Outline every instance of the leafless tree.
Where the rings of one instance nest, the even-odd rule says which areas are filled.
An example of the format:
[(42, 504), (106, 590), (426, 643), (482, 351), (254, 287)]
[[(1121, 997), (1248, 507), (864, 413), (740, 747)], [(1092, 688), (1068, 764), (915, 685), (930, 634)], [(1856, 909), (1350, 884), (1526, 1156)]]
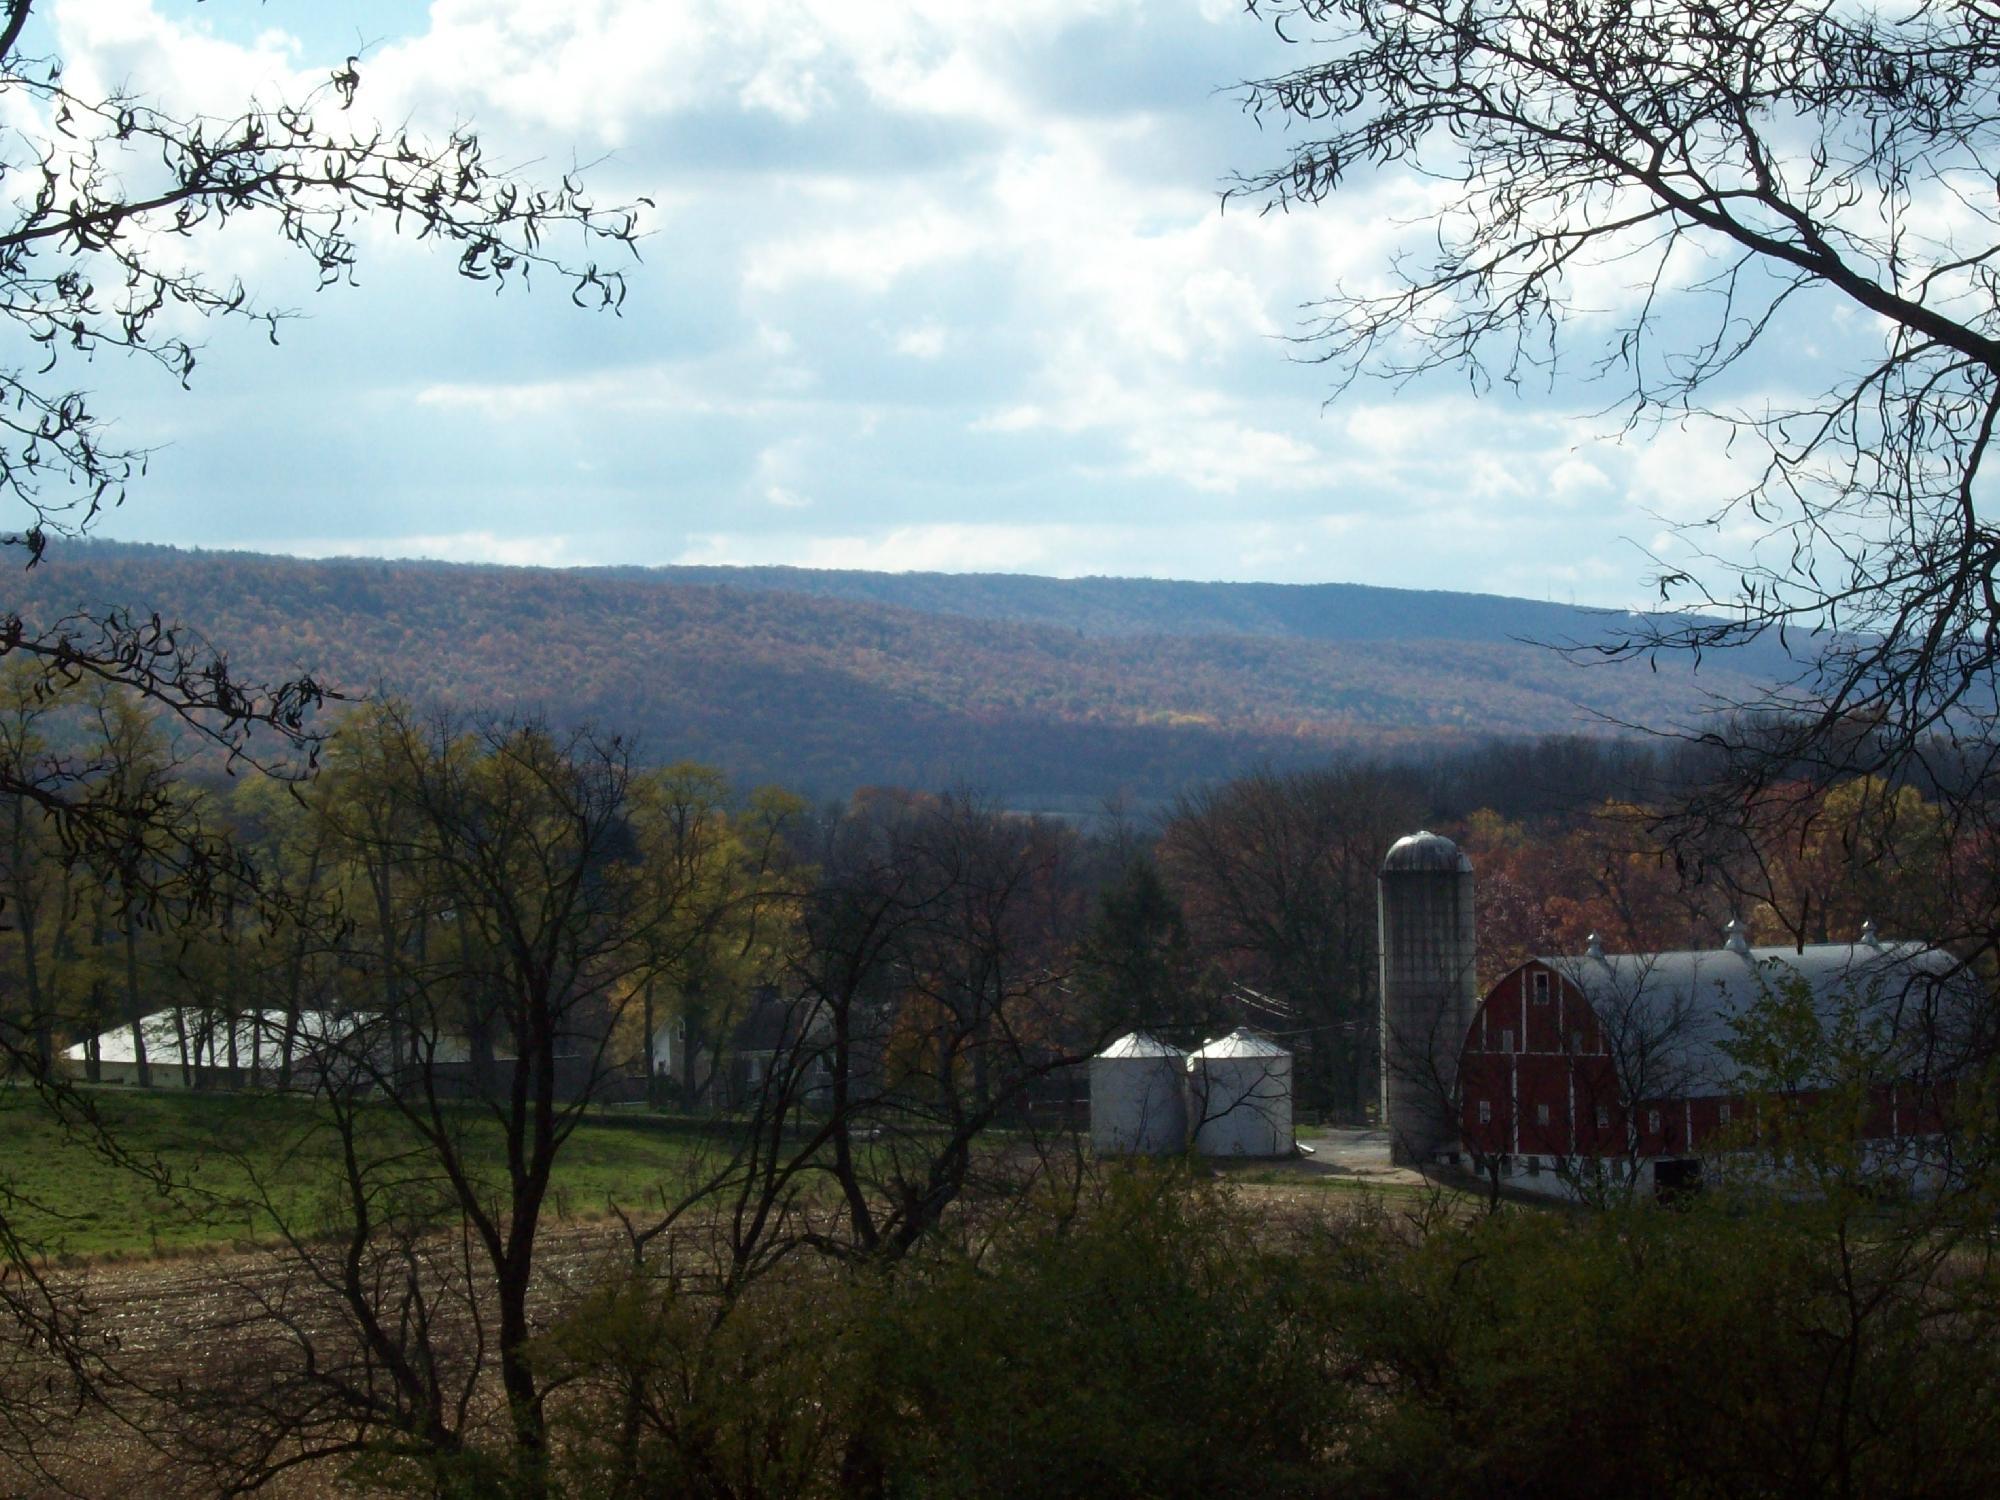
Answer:
[[(630, 746), (619, 739), (508, 721), (470, 728), (383, 705), (371, 732), (380, 807), (327, 809), (335, 857), (392, 871), (394, 900), (424, 909), (379, 928), (329, 915), (323, 939), (343, 952), (386, 935), (390, 946), (354, 972), (394, 969), (388, 1003), (318, 1017), (299, 1040), (291, 1082), (313, 1096), (282, 1142), (264, 1141), (239, 1159), (257, 1211), (278, 1229), (280, 1248), (234, 1277), (236, 1321), (210, 1333), (228, 1353), (198, 1378), (155, 1391), (169, 1454), (226, 1488), (250, 1488), (297, 1464), (340, 1458), (410, 1464), (435, 1479), (475, 1472), (501, 1476), (524, 1496), (546, 1488), (548, 1390), (531, 1357), (532, 1337), (549, 1322), (556, 1296), (540, 1263), (560, 1155), (589, 1110), (629, 1085), (640, 990), (671, 938), (703, 929), (692, 886), (643, 861)], [(266, 1045), (297, 1028), (277, 1012)]]
[[(1714, 1091), (1718, 1078), (1704, 1060), (1714, 1058), (1715, 1033), (1722, 1027), (1715, 996), (1656, 979), (1656, 955), (1621, 956), (1612, 969), (1599, 959), (1587, 956), (1558, 970), (1559, 979), (1589, 1006), (1584, 1023), (1567, 1028), (1560, 1039), (1574, 1087), (1573, 1109), (1579, 1121), (1588, 1119), (1601, 1147), (1604, 1126), (1614, 1133), (1615, 1151), (1567, 1157), (1559, 1166), (1584, 1197), (1597, 1199), (1638, 1190), (1648, 1110), (1662, 1109), (1661, 1136), (1687, 1153), (1694, 1147), (1667, 1103)], [(1599, 966), (1601, 972), (1586, 979), (1589, 966)]]
[[(817, 876), (799, 891), (799, 933), (786, 975), (786, 1018), (767, 1071), (749, 1093), (747, 1118), (665, 1214), (631, 1223), (632, 1269), (645, 1286), (693, 1287), (706, 1297), (711, 1329), (720, 1329), (762, 1280), (799, 1257), (886, 1272), (957, 1222), (975, 1242), (1027, 1202), (1026, 1190), (1077, 1193), (1086, 1162), (1076, 1112), (1041, 1096), (1050, 1082), (1072, 1076), (1101, 1043), (1070, 989), (1068, 967), (1081, 922), (1082, 894), (1068, 874), (1072, 837), (1056, 824), (1001, 814), (962, 792), (935, 797), (873, 794), (827, 824), (810, 857)], [(638, 1464), (642, 1434), (659, 1437), (673, 1417), (636, 1374), (626, 1387), (625, 1466)], [(864, 1426), (838, 1460), (845, 1488), (865, 1494), (880, 1472)], [(699, 1447), (700, 1431), (671, 1431), (671, 1442)]]
[[(1345, 383), (1366, 372), (1399, 380), (1455, 368), (1482, 390), (1580, 373), (1610, 385), (1609, 407), (1633, 430), (1689, 419), (1757, 458), (1757, 478), (1683, 531), (1700, 561), (1660, 566), (1662, 600), (1717, 614), (1666, 616), (1605, 649), (1624, 655), (1725, 648), (1768, 635), (1791, 648), (1800, 670), (1756, 706), (1768, 713), (1708, 727), (1738, 754), (1734, 791), (1787, 775), (1893, 770), (1984, 788), (1995, 773), (1995, 662), (2000, 659), (2000, 536), (1985, 513), (1985, 465), (2000, 407), (2000, 218), (1990, 188), (2000, 157), (2000, 9), (1984, 3), (1841, 4), (1836, 0), (1386, 0), (1248, 0), (1309, 54), (1295, 70), (1245, 85), (1246, 108), (1289, 132), (1281, 159), (1242, 175), (1234, 194), (1273, 209), (1338, 203), (1377, 167), (1408, 171), (1437, 188), (1403, 252), (1317, 305), (1307, 345)], [(1798, 335), (1851, 317), (1862, 348), (1845, 370), (1802, 361)], [(1602, 317), (1584, 273), (1606, 273), (1630, 292)], [(1757, 540), (1716, 548), (1711, 532), (1748, 526)], [(1764, 399), (1752, 370), (1805, 394)]]
[[(19, 513), (0, 543), (35, 567), (56, 540), (85, 533), (145, 469), (146, 452), (124, 446), (73, 374), (77, 366), (113, 355), (151, 363), (185, 386), (195, 373), (198, 351), (186, 324), (256, 324), (275, 339), (289, 312), (261, 304), (241, 281), (217, 278), (175, 253), (174, 242), (261, 226), (315, 268), (322, 289), (351, 279), (359, 258), (359, 222), (374, 219), (452, 247), (460, 273), (479, 282), (525, 281), (537, 270), (568, 283), (578, 304), (615, 309), (623, 295), (622, 273), (596, 264), (601, 250), (626, 251), (637, 230), (630, 210), (600, 210), (574, 175), (537, 187), (492, 166), (469, 128), (436, 140), (370, 123), (352, 109), (363, 83), (358, 59), (347, 58), (310, 97), (271, 104), (252, 102), (229, 118), (189, 114), (123, 90), (100, 96), (71, 87), (61, 57), (42, 51), (54, 33), (33, 0), (0, 0), (0, 96), (10, 105), (0, 137), (0, 169), (10, 186), (0, 224), (0, 311), (19, 335), (23, 356), (0, 369), (0, 493)], [(316, 743), (311, 719), (326, 693), (310, 674), (270, 685), (245, 682), (199, 633), (140, 608), (116, 607), (40, 621), (0, 608), (0, 654), (35, 663), (49, 691), (93, 681), (133, 688), (223, 755), (309, 766)], [(83, 765), (51, 760), (32, 772), (0, 762), (0, 790), (29, 799), (56, 822), (66, 847), (116, 849), (129, 823), (157, 816), (154, 804), (110, 799)], [(194, 843), (191, 858), (215, 858), (218, 852)], [(558, 247), (571, 237), (578, 260)]]
[(1358, 1119), (1372, 1079), (1377, 1001), (1377, 872), (1383, 850), (1417, 824), (1419, 808), (1414, 780), (1374, 767), (1342, 766), (1311, 773), (1259, 773), (1189, 794), (1176, 805), (1163, 835), (1159, 859), (1181, 898), (1194, 939), (1226, 972), (1270, 995), (1295, 1015), (1302, 1095), (1311, 1105), (1330, 1105)]

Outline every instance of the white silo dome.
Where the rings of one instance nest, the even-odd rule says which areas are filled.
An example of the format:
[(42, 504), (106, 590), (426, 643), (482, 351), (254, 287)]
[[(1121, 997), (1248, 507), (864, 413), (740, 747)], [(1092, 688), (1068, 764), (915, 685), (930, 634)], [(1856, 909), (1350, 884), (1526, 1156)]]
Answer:
[(1272, 1157), (1290, 1154), (1294, 1148), (1292, 1112), (1292, 1057), (1282, 1046), (1241, 1027), (1193, 1052), (1187, 1060), (1190, 1088), (1189, 1106), (1197, 1150), (1208, 1156)]
[(1184, 1052), (1147, 1034), (1134, 1032), (1118, 1039), (1090, 1060), (1090, 1100), (1092, 1148), (1098, 1155), (1171, 1154), (1184, 1150), (1187, 1142), (1187, 1113), (1183, 1075)]

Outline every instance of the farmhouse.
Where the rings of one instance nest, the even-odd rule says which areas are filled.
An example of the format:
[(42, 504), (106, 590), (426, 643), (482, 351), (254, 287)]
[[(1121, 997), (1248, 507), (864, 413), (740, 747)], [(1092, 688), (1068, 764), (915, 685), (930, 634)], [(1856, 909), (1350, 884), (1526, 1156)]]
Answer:
[(759, 986), (746, 1010), (729, 1030), (725, 1048), (693, 1041), (685, 1018), (673, 1016), (657, 1025), (652, 1038), (653, 1074), (678, 1091), (683, 1103), (709, 1102), (733, 1109), (754, 1100), (774, 1077), (783, 1077), (812, 1108), (824, 1105), (831, 1074), (831, 1021), (824, 1006), (810, 997), (783, 996), (773, 986)]
[[(1917, 1176), (1933, 1162), (1977, 994), (1955, 959), (1928, 943), (1884, 941), (1867, 925), (1855, 942), (1752, 948), (1733, 921), (1712, 950), (1608, 955), (1594, 935), (1583, 956), (1534, 958), (1497, 979), (1481, 997), (1473, 985), (1472, 866), (1451, 841), (1426, 833), (1398, 841), (1381, 875), (1383, 1110), (1397, 1156), (1404, 1161), (1465, 1161), (1529, 1189), (1567, 1195), (1582, 1181), (1610, 1178), (1669, 1194), (1700, 1179), (1702, 1159), (1756, 1129), (1755, 1110), (1778, 1088), (1787, 1106), (1813, 1104), (1835, 1084), (1813, 1039), (1834, 1040), (1867, 1068), (1856, 1128), (1872, 1159)], [(1767, 1039), (1755, 1088), (1746, 1063), (1759, 1021), (1785, 1017), (1790, 1031)]]

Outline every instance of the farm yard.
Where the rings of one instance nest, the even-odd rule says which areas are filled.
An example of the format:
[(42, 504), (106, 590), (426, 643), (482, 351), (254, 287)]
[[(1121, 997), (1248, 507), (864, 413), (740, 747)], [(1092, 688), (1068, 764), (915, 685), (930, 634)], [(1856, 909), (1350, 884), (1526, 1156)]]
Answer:
[[(298, 1227), (312, 1222), (315, 1194), (326, 1191), (334, 1142), (309, 1095), (104, 1088), (79, 1090), (120, 1159), (108, 1159), (87, 1128), (65, 1125), (25, 1091), (0, 1091), (0, 1128), (8, 1145), (0, 1174), (11, 1229), (42, 1258), (57, 1264), (153, 1258), (221, 1248), (249, 1248), (275, 1240), (274, 1208)], [(551, 1187), (557, 1220), (605, 1217), (615, 1204), (639, 1213), (684, 1190), (690, 1171), (729, 1137), (725, 1125), (631, 1113), (601, 1113), (580, 1123), (566, 1145)], [(498, 1180), (505, 1172), (504, 1145), (498, 1128), (478, 1105), (455, 1104), (469, 1163)], [(393, 1108), (372, 1106), (365, 1125), (382, 1151), (400, 1130)]]
[[(1992, 1252), (1963, 1241), (1951, 1279), (1916, 1297), (1907, 1290), (1909, 1257), (1929, 1253), (1880, 1209), (1805, 1207), (1754, 1216), (1722, 1203), (1584, 1214), (1363, 1186), (1351, 1174), (1247, 1166), (1216, 1175), (1141, 1164), (1083, 1176), (1030, 1204), (972, 1203), (892, 1276), (815, 1257), (789, 1261), (716, 1316), (728, 1205), (716, 1204), (636, 1264), (624, 1229), (608, 1222), (545, 1224), (536, 1261), (532, 1358), (546, 1380), (552, 1494), (851, 1494), (850, 1454), (867, 1450), (899, 1494), (953, 1495), (1184, 1493), (1187, 1480), (1276, 1495), (1443, 1493), (1600, 1494), (1615, 1479), (1645, 1472), (1666, 1496), (1690, 1488), (1773, 1495), (1817, 1490), (1844, 1464), (1867, 1495), (1914, 1474), (1931, 1494), (1972, 1496), (1996, 1479), (1980, 1416), (2000, 1388), (2000, 1346), (1988, 1335)], [(117, 1358), (121, 1403), (52, 1413), (9, 1358), (0, 1386), (10, 1419), (0, 1464), (20, 1457), (29, 1417), (51, 1417), (36, 1470), (13, 1469), (0, 1488), (101, 1497), (216, 1493), (219, 1476), (272, 1438), (274, 1413), (293, 1408), (273, 1458), (334, 1432), (314, 1425), (314, 1364), (327, 1383), (368, 1360), (324, 1263), (263, 1251), (213, 1250), (68, 1268)], [(487, 1494), (512, 1431), (497, 1371), (478, 1338), (491, 1306), (465, 1290), (450, 1234), (369, 1271), (421, 1279), (432, 1323), (426, 1347), (453, 1379), (454, 1452), (418, 1460), (398, 1436), (272, 1471), (259, 1492), (299, 1500), (363, 1492)], [(1692, 1448), (1633, 1414), (1659, 1380), (1684, 1381), (1698, 1413), (1758, 1403), (1774, 1423)], [(1922, 1447), (1842, 1431), (1818, 1403), (1834, 1335), (1857, 1339), (1856, 1399), (1912, 1424)], [(637, 1453), (649, 1487), (630, 1490), (615, 1417), (637, 1393), (647, 1415)], [(1853, 1324), (1828, 1300), (1845, 1274), (1875, 1299)], [(1636, 1442), (1575, 1450), (1577, 1423)]]
[[(331, 1372), (366, 1357), (335, 1282), (345, 1244), (286, 1245), (258, 1215), (256, 1183), (292, 1183), (272, 1198), (283, 1212), (311, 1219), (310, 1182), (320, 1181), (310, 1101), (298, 1097), (94, 1090), (88, 1100), (131, 1163), (108, 1163), (84, 1138), (55, 1131), (35, 1138), (13, 1181), (15, 1223), (44, 1225), (51, 1249), (39, 1265), (51, 1288), (90, 1318), (92, 1338), (128, 1395), (117, 1414), (87, 1407), (39, 1433), (17, 1420), (11, 1485), (87, 1495), (209, 1493), (221, 1463), (268, 1439), (260, 1408), (305, 1358)], [(732, 1133), (728, 1123), (630, 1117), (593, 1120), (579, 1127), (559, 1187), (564, 1203), (541, 1228), (535, 1261), (536, 1337), (559, 1363), (573, 1338), (595, 1339), (607, 1289), (631, 1284), (635, 1246), (614, 1205), (639, 1222), (682, 1191)], [(1249, 1164), (1209, 1183), (1144, 1165), (1103, 1176), (1088, 1168), (1072, 1189), (1147, 1219), (1202, 1203), (1203, 1236), (1225, 1232), (1233, 1244), (1291, 1250), (1312, 1226), (1371, 1217), (1412, 1190), (1411, 1175), (1387, 1168), (1380, 1142), (1355, 1136), (1348, 1166)], [(464, 1250), (448, 1224), (401, 1248), (399, 1270), (425, 1282), (428, 1356), (459, 1373), (467, 1445), (500, 1440), (508, 1421), (496, 1370), (478, 1349), (493, 1308), (463, 1277)], [(715, 1286), (726, 1247), (727, 1200), (711, 1200), (645, 1251), (647, 1285)], [(770, 1278), (747, 1303), (760, 1343), (775, 1337), (765, 1320), (780, 1313), (835, 1329), (858, 1290), (832, 1266), (820, 1263)], [(303, 1500), (406, 1479), (390, 1442), (383, 1453), (347, 1452), (316, 1462), (274, 1464), (261, 1492)], [(1041, 1251), (1018, 1203), (969, 1196), (946, 1235), (954, 1245), (985, 1245), (1004, 1274)], [(925, 1257), (910, 1286), (955, 1299), (971, 1290), (949, 1264)], [(21, 1417), (40, 1410), (19, 1386), (0, 1376), (0, 1400)], [(310, 1423), (276, 1441), (309, 1447)], [(694, 1291), (688, 1304), (713, 1307), (709, 1293)], [(1007, 1154), (1004, 1132), (988, 1149)], [(1154, 1252), (1120, 1243), (1117, 1254)]]

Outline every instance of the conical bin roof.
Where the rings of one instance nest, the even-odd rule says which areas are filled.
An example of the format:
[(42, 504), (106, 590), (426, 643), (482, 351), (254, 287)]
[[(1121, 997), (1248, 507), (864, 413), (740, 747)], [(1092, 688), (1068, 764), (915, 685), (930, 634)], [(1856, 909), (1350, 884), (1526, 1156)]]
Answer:
[(1222, 1037), (1212, 1040), (1190, 1055), (1190, 1061), (1254, 1058), (1288, 1058), (1290, 1053), (1273, 1041), (1246, 1028), (1238, 1028)]
[(1182, 1050), (1143, 1032), (1133, 1032), (1117, 1039), (1096, 1055), (1103, 1058), (1118, 1059), (1141, 1059), (1164, 1058), (1177, 1060), (1185, 1056)]

